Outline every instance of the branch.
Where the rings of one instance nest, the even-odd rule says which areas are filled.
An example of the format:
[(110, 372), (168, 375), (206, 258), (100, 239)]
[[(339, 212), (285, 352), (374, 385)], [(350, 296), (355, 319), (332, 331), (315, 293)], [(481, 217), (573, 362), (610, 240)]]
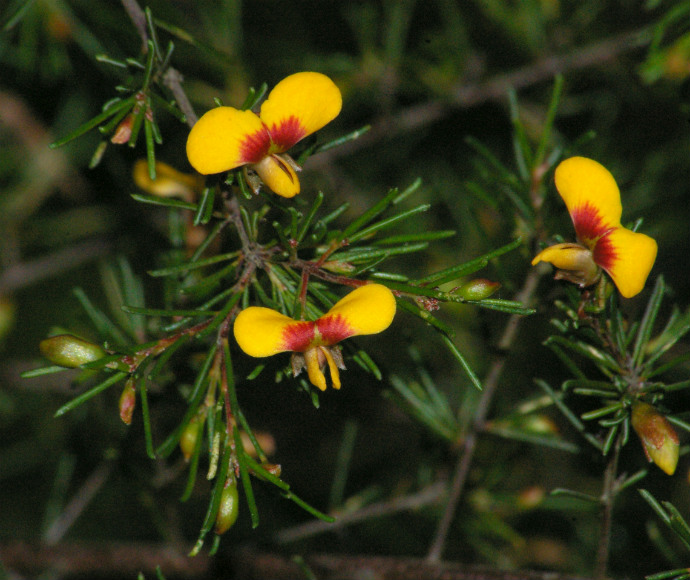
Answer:
[(466, 109), (490, 101), (502, 101), (510, 88), (519, 90), (550, 79), (557, 75), (573, 70), (578, 70), (607, 63), (626, 53), (637, 49), (647, 44), (652, 36), (647, 28), (622, 34), (561, 55), (546, 56), (530, 64), (507, 73), (503, 73), (481, 81), (467, 84), (462, 82), (452, 89), (445, 101), (440, 100), (413, 105), (384, 116), (373, 122), (370, 130), (359, 138), (310, 158), (309, 162), (312, 169), (325, 166), (337, 158), (347, 156), (360, 149), (370, 147), (380, 141), (389, 140), (401, 134), (413, 132), (442, 119), (457, 109)]
[(276, 580), (292, 580), (300, 578), (315, 577), (321, 580), (351, 578), (375, 578), (379, 580), (586, 580), (581, 578), (550, 572), (522, 571), (503, 571), (494, 569), (469, 567), (453, 563), (431, 563), (421, 559), (384, 557), (357, 556), (330, 554), (316, 554), (305, 556), (303, 562), (314, 576), (307, 576), (302, 566), (293, 560), (275, 554), (259, 553), (247, 550), (235, 554), (236, 576), (248, 580), (256, 580), (268, 578)]
[(53, 570), (59, 578), (65, 575), (87, 577), (99, 576), (133, 578), (140, 572), (153, 575), (158, 565), (166, 577), (178, 577), (190, 579), (206, 577), (209, 566), (209, 558), (202, 553), (192, 559), (183, 552), (169, 545), (138, 543), (62, 543), (51, 546), (21, 542), (0, 544), (0, 559), (5, 570), (14, 572), (31, 577), (39, 577), (42, 571)]

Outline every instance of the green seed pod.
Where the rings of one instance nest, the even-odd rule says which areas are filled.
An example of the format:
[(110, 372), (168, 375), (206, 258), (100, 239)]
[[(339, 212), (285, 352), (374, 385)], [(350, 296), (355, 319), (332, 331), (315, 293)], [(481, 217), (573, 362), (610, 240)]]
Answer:
[(238, 492), (236, 483), (233, 476), (232, 481), (228, 480), (221, 494), (221, 498), (219, 510), (216, 518), (215, 531), (219, 535), (224, 533), (233, 526), (238, 516), (239, 511), (238, 500)]
[(197, 441), (200, 434), (202, 423), (196, 415), (190, 421), (182, 432), (179, 442), (180, 449), (186, 461), (189, 461), (196, 447)]
[(74, 368), (84, 364), (98, 360), (106, 355), (104, 349), (98, 345), (69, 334), (64, 334), (51, 337), (40, 342), (39, 347), (41, 352), (48, 360), (57, 365), (70, 368)]
[(456, 294), (457, 294), (466, 300), (482, 300), (489, 297), (497, 291), (501, 287), (500, 283), (491, 281), (487, 279), (475, 279), (465, 283), (456, 290)]

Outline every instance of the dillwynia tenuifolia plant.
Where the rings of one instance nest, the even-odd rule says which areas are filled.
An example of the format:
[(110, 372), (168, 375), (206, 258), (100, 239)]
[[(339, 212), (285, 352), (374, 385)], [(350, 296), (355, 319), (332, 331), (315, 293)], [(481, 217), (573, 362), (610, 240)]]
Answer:
[[(690, 387), (688, 379), (666, 384), (661, 377), (686, 361), (686, 355), (669, 359), (663, 356), (690, 330), (690, 313), (673, 309), (665, 324), (659, 327), (657, 320), (667, 289), (662, 275), (657, 278), (642, 317), (628, 318), (623, 302), (641, 293), (657, 256), (657, 244), (652, 238), (636, 231), (640, 222), (629, 229), (621, 225), (622, 205), (618, 187), (611, 173), (596, 161), (574, 156), (560, 163), (555, 171), (555, 185), (569, 212), (575, 229), (577, 243), (563, 242), (545, 247), (533, 260), (533, 266), (545, 261), (556, 267), (555, 279), (569, 281), (565, 297), (554, 302), (560, 314), (551, 321), (557, 332), (543, 342), (564, 364), (572, 376), (556, 388), (540, 378), (536, 382), (589, 444), (607, 458), (602, 495), (598, 497), (567, 489), (554, 490), (552, 495), (570, 497), (602, 507), (602, 532), (598, 549), (597, 576), (604, 577), (607, 569), (608, 545), (616, 496), (626, 488), (639, 484), (648, 473), (647, 468), (630, 473), (619, 461), (622, 448), (628, 445), (639, 447), (647, 460), (669, 476), (675, 474), (681, 452), (678, 430), (690, 431), (690, 423), (672, 413), (671, 401), (675, 392)], [(645, 489), (639, 488), (640, 494), (671, 528), (686, 547), (690, 548), (690, 529), (679, 511), (669, 502), (659, 502)], [(659, 573), (652, 578), (687, 577), (687, 569)]]
[[(360, 130), (323, 145), (313, 135), (337, 116), (343, 105), (340, 90), (328, 76), (315, 72), (298, 72), (280, 81), (266, 97), (266, 88), (251, 92), (240, 108), (218, 105), (196, 121), (189, 106), (180, 102), (181, 87), (170, 71), (172, 45), (161, 52), (151, 14), (146, 12), (150, 38), (142, 61), (101, 59), (129, 72), (123, 94), (106, 104), (102, 113), (54, 145), (61, 145), (95, 128), (109, 138), (98, 148), (93, 163), (101, 160), (107, 143), (134, 145), (142, 125), (146, 136), (147, 160), (135, 163), (132, 178), (143, 192), (132, 195), (137, 201), (165, 207), (170, 213), (172, 240), (177, 248), (165, 257), (165, 264), (148, 274), (165, 282), (162, 305), (145, 304), (143, 286), (125, 259), (104, 269), (110, 295), (118, 308), (113, 320), (80, 289), (75, 292), (103, 342), (97, 344), (63, 331), (42, 341), (39, 349), (54, 366), (26, 373), (33, 376), (79, 367), (83, 392), (56, 411), (60, 417), (108, 389), (119, 389), (119, 415), (129, 425), (135, 412), (142, 413), (147, 453), (152, 458), (182, 454), (188, 463), (188, 481), (182, 500), (190, 498), (202, 463), (208, 466), (204, 477), (213, 482), (208, 508), (193, 554), (198, 552), (210, 532), (215, 531), (214, 550), (221, 534), (234, 524), (243, 501), (255, 527), (260, 521), (252, 484), (254, 478), (273, 484), (277, 492), (322, 520), (333, 520), (293, 493), (280, 465), (272, 464), (241, 408), (242, 391), (256, 381), (288, 381), (319, 405), (319, 393), (329, 388), (348, 388), (345, 368), (354, 364), (381, 380), (383, 374), (371, 356), (351, 338), (385, 332), (396, 316), (417, 316), (434, 328), (476, 388), (482, 386), (453, 340), (453, 330), (431, 313), (445, 302), (470, 304), (519, 316), (533, 312), (518, 302), (491, 297), (501, 285), (483, 278), (468, 279), (495, 259), (521, 246), (519, 239), (473, 260), (416, 278), (385, 270), (387, 260), (425, 250), (431, 242), (455, 235), (449, 230), (395, 234), (395, 227), (429, 209), (428, 203), (403, 210), (403, 202), (420, 190), (420, 180), (401, 191), (392, 188), (343, 228), (335, 225), (348, 206), (345, 202), (326, 214), (319, 211), (325, 194), (308, 192), (309, 202), (297, 207), (291, 200), (300, 193), (299, 170), (308, 168), (310, 156), (358, 137)], [(166, 434), (153, 433), (150, 414), (150, 385), (175, 387), (173, 364), (191, 359), (196, 375), (190, 388), (165, 390), (165, 396), (183, 396), (187, 406), (175, 429)], [(156, 159), (155, 146), (161, 141), (155, 118), (164, 109), (191, 125), (185, 153), (198, 174), (185, 174)], [(257, 361), (249, 376), (237, 376), (235, 361), (242, 357)], [(284, 365), (274, 376), (267, 376), (265, 358), (277, 356)]]
[[(623, 227), (620, 194), (612, 176), (600, 163), (577, 155), (579, 146), (553, 146), (552, 132), (564, 80), (558, 77), (542, 131), (533, 147), (521, 122), (515, 95), (509, 92), (516, 171), (506, 167), (478, 140), (469, 143), (477, 151), (476, 168), (483, 181), (466, 182), (467, 192), (507, 218), (514, 231), (513, 241), (466, 262), (413, 276), (398, 272), (395, 257), (423, 253), (431, 243), (452, 237), (456, 232), (396, 229), (420, 218), (430, 205), (409, 205), (422, 190), (420, 181), (383, 193), (346, 224), (347, 202), (323, 212), (323, 200), (337, 199), (337, 192), (303, 191), (298, 172), (309, 171), (310, 157), (359, 138), (366, 127), (329, 142), (319, 141), (319, 132), (349, 105), (331, 78), (311, 71), (288, 75), (267, 94), (267, 85), (251, 90), (243, 103), (220, 103), (197, 119), (174, 65), (174, 43), (161, 46), (158, 23), (147, 9), (138, 21), (145, 48), (139, 57), (121, 60), (100, 56), (122, 79), (100, 114), (53, 145), (57, 147), (93, 130), (104, 136), (91, 161), (96, 166), (114, 145), (136, 146), (143, 129), (146, 158), (133, 164), (131, 177), (141, 191), (132, 196), (137, 202), (161, 207), (169, 219), (170, 249), (147, 275), (161, 282), (161, 297), (144, 301), (144, 284), (124, 258), (102, 268), (106, 296), (115, 307), (110, 317), (81, 288), (74, 291), (96, 330), (90, 341), (62, 330), (41, 343), (40, 350), (53, 366), (25, 373), (31, 377), (78, 367), (80, 394), (57, 410), (64, 415), (107, 390), (118, 390), (112, 408), (128, 426), (138, 412), (150, 458), (185, 457), (188, 476), (182, 500), (189, 499), (202, 476), (211, 482), (207, 511), (193, 553), (198, 553), (209, 534), (214, 534), (212, 550), (244, 509), (257, 527), (260, 510), (252, 484), (259, 479), (319, 519), (333, 520), (292, 492), (289, 475), (270, 459), (269, 443), (249, 423), (242, 409), (243, 394), (259, 381), (295, 386), (295, 397), (307, 395), (318, 408), (323, 390), (356, 388), (343, 370), (355, 366), (392, 386), (390, 393), (415, 420), (462, 455), (444, 515), (429, 555), (439, 558), (469, 470), (478, 434), (487, 434), (579, 453), (579, 446), (556, 435), (550, 424), (534, 412), (555, 405), (596, 451), (607, 458), (600, 498), (574, 490), (557, 490), (553, 493), (600, 506), (602, 529), (595, 572), (602, 578), (606, 573), (613, 507), (619, 492), (640, 482), (648, 470), (633, 473), (619, 462), (622, 448), (630, 446), (668, 475), (673, 474), (683, 451), (678, 433), (689, 426), (674, 410), (673, 394), (690, 383), (662, 381), (687, 358), (669, 358), (669, 351), (690, 327), (689, 315), (673, 308), (665, 325), (658, 322), (667, 292), (662, 275), (647, 283), (658, 249), (639, 222)], [(451, 327), (436, 312), (447, 303), (460, 303), (506, 313), (506, 331), (497, 346), (510, 351), (516, 320), (532, 313), (536, 283), (549, 268), (539, 262), (554, 265), (559, 292), (553, 324), (557, 332), (544, 342), (571, 375), (557, 387), (540, 378), (535, 383), (547, 394), (527, 401), (506, 417), (488, 418), (504, 353), (483, 380), (471, 368)], [(384, 333), (407, 317), (417, 317), (435, 331), (466, 379), (449, 398), (425, 372), (414, 345), (408, 353), (420, 372), (417, 380), (382, 371), (357, 337)], [(187, 174), (157, 158), (163, 138), (158, 121), (164, 114), (190, 126), (188, 139), (176, 145), (196, 172)], [(495, 298), (499, 284), (481, 270), (520, 253), (528, 274), (517, 301)], [(169, 432), (157, 431), (151, 418), (150, 401), (166, 397), (180, 398), (185, 406)], [(641, 488), (640, 494), (687, 546), (690, 532), (678, 509)], [(468, 543), (481, 552), (492, 538), (512, 533), (494, 519), (467, 531)], [(550, 235), (551, 209), (557, 216), (564, 209), (551, 202), (553, 179), (576, 230)], [(628, 305), (647, 286), (652, 292), (641, 318)], [(671, 569), (656, 578), (683, 577), (684, 571)], [(194, 378), (181, 384), (179, 370)]]

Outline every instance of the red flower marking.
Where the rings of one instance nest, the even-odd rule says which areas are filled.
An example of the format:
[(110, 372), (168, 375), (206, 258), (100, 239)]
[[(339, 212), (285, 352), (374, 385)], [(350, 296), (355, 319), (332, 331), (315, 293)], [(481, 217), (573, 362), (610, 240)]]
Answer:
[(322, 344), (326, 346), (333, 345), (355, 334), (355, 330), (349, 325), (345, 317), (339, 314), (329, 316), (325, 316), (316, 321), (317, 328), (320, 335)]
[(582, 205), (573, 209), (571, 215), (578, 239), (585, 244), (589, 245), (605, 234), (611, 229), (604, 222), (599, 213), (598, 209), (589, 202), (587, 202)]
[(250, 135), (246, 135), (243, 139), (240, 146), (240, 157), (243, 163), (255, 164), (259, 162), (267, 156), (271, 145), (271, 139), (266, 129), (261, 129)]
[(609, 230), (605, 235), (598, 240), (592, 251), (592, 256), (595, 263), (600, 267), (609, 272), (618, 258), (617, 252), (608, 235), (613, 230)]
[(282, 348), (286, 350), (297, 352), (303, 352), (310, 346), (314, 339), (315, 335), (315, 323), (308, 321), (302, 321), (289, 324), (283, 331), (283, 337)]
[(299, 119), (293, 115), (283, 120), (278, 124), (274, 124), (270, 129), (270, 137), (274, 144), (278, 148), (276, 152), (280, 153), (286, 151), (299, 141), (306, 136), (306, 132), (302, 126)]

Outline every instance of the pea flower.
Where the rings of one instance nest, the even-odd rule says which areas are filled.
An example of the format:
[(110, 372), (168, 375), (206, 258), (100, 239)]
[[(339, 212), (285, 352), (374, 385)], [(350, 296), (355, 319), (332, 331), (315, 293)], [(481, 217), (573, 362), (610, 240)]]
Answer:
[(258, 115), (251, 111), (224, 106), (213, 109), (204, 114), (191, 130), (187, 143), (187, 153), (190, 164), (201, 174), (213, 174), (245, 166), (253, 169), (266, 186), (278, 195), (289, 198), (300, 193), (300, 184), (296, 174), (301, 168), (285, 153), (294, 145), (332, 121), (340, 112), (342, 105), (341, 92), (329, 77), (315, 72), (300, 72), (287, 77), (277, 84), (263, 103)]
[(193, 202), (198, 198), (204, 187), (203, 180), (200, 176), (181, 173), (169, 165), (159, 161), (155, 162), (156, 178), (152, 180), (149, 174), (147, 160), (140, 159), (135, 162), (132, 173), (135, 184), (141, 189), (152, 195), (165, 198), (176, 197), (188, 202)]
[(310, 382), (321, 390), (326, 390), (326, 379), (322, 370), (328, 365), (333, 386), (337, 390), (341, 386), (338, 369), (345, 369), (340, 347), (336, 346), (340, 341), (353, 336), (375, 334), (383, 331), (391, 324), (396, 310), (396, 302), (392, 292), (385, 286), (378, 284), (367, 284), (356, 289), (337, 302), (325, 315), (314, 321), (297, 321), (269, 308), (252, 306), (239, 313), (234, 324), (234, 335), (241, 349), (247, 354), (254, 357), (265, 357), (288, 351), (293, 351), (291, 363), (295, 377), (306, 367)]
[(619, 189), (611, 173), (598, 162), (582, 157), (572, 157), (560, 163), (555, 172), (555, 184), (570, 213), (579, 243), (561, 243), (546, 248), (533, 259), (532, 266), (542, 261), (551, 263), (558, 269), (555, 279), (563, 279), (578, 284), (581, 288), (592, 285), (600, 278), (602, 268), (608, 273), (624, 298), (634, 297), (642, 290), (656, 258), (657, 246), (656, 241), (646, 235), (634, 232), (621, 226), (622, 208)]

